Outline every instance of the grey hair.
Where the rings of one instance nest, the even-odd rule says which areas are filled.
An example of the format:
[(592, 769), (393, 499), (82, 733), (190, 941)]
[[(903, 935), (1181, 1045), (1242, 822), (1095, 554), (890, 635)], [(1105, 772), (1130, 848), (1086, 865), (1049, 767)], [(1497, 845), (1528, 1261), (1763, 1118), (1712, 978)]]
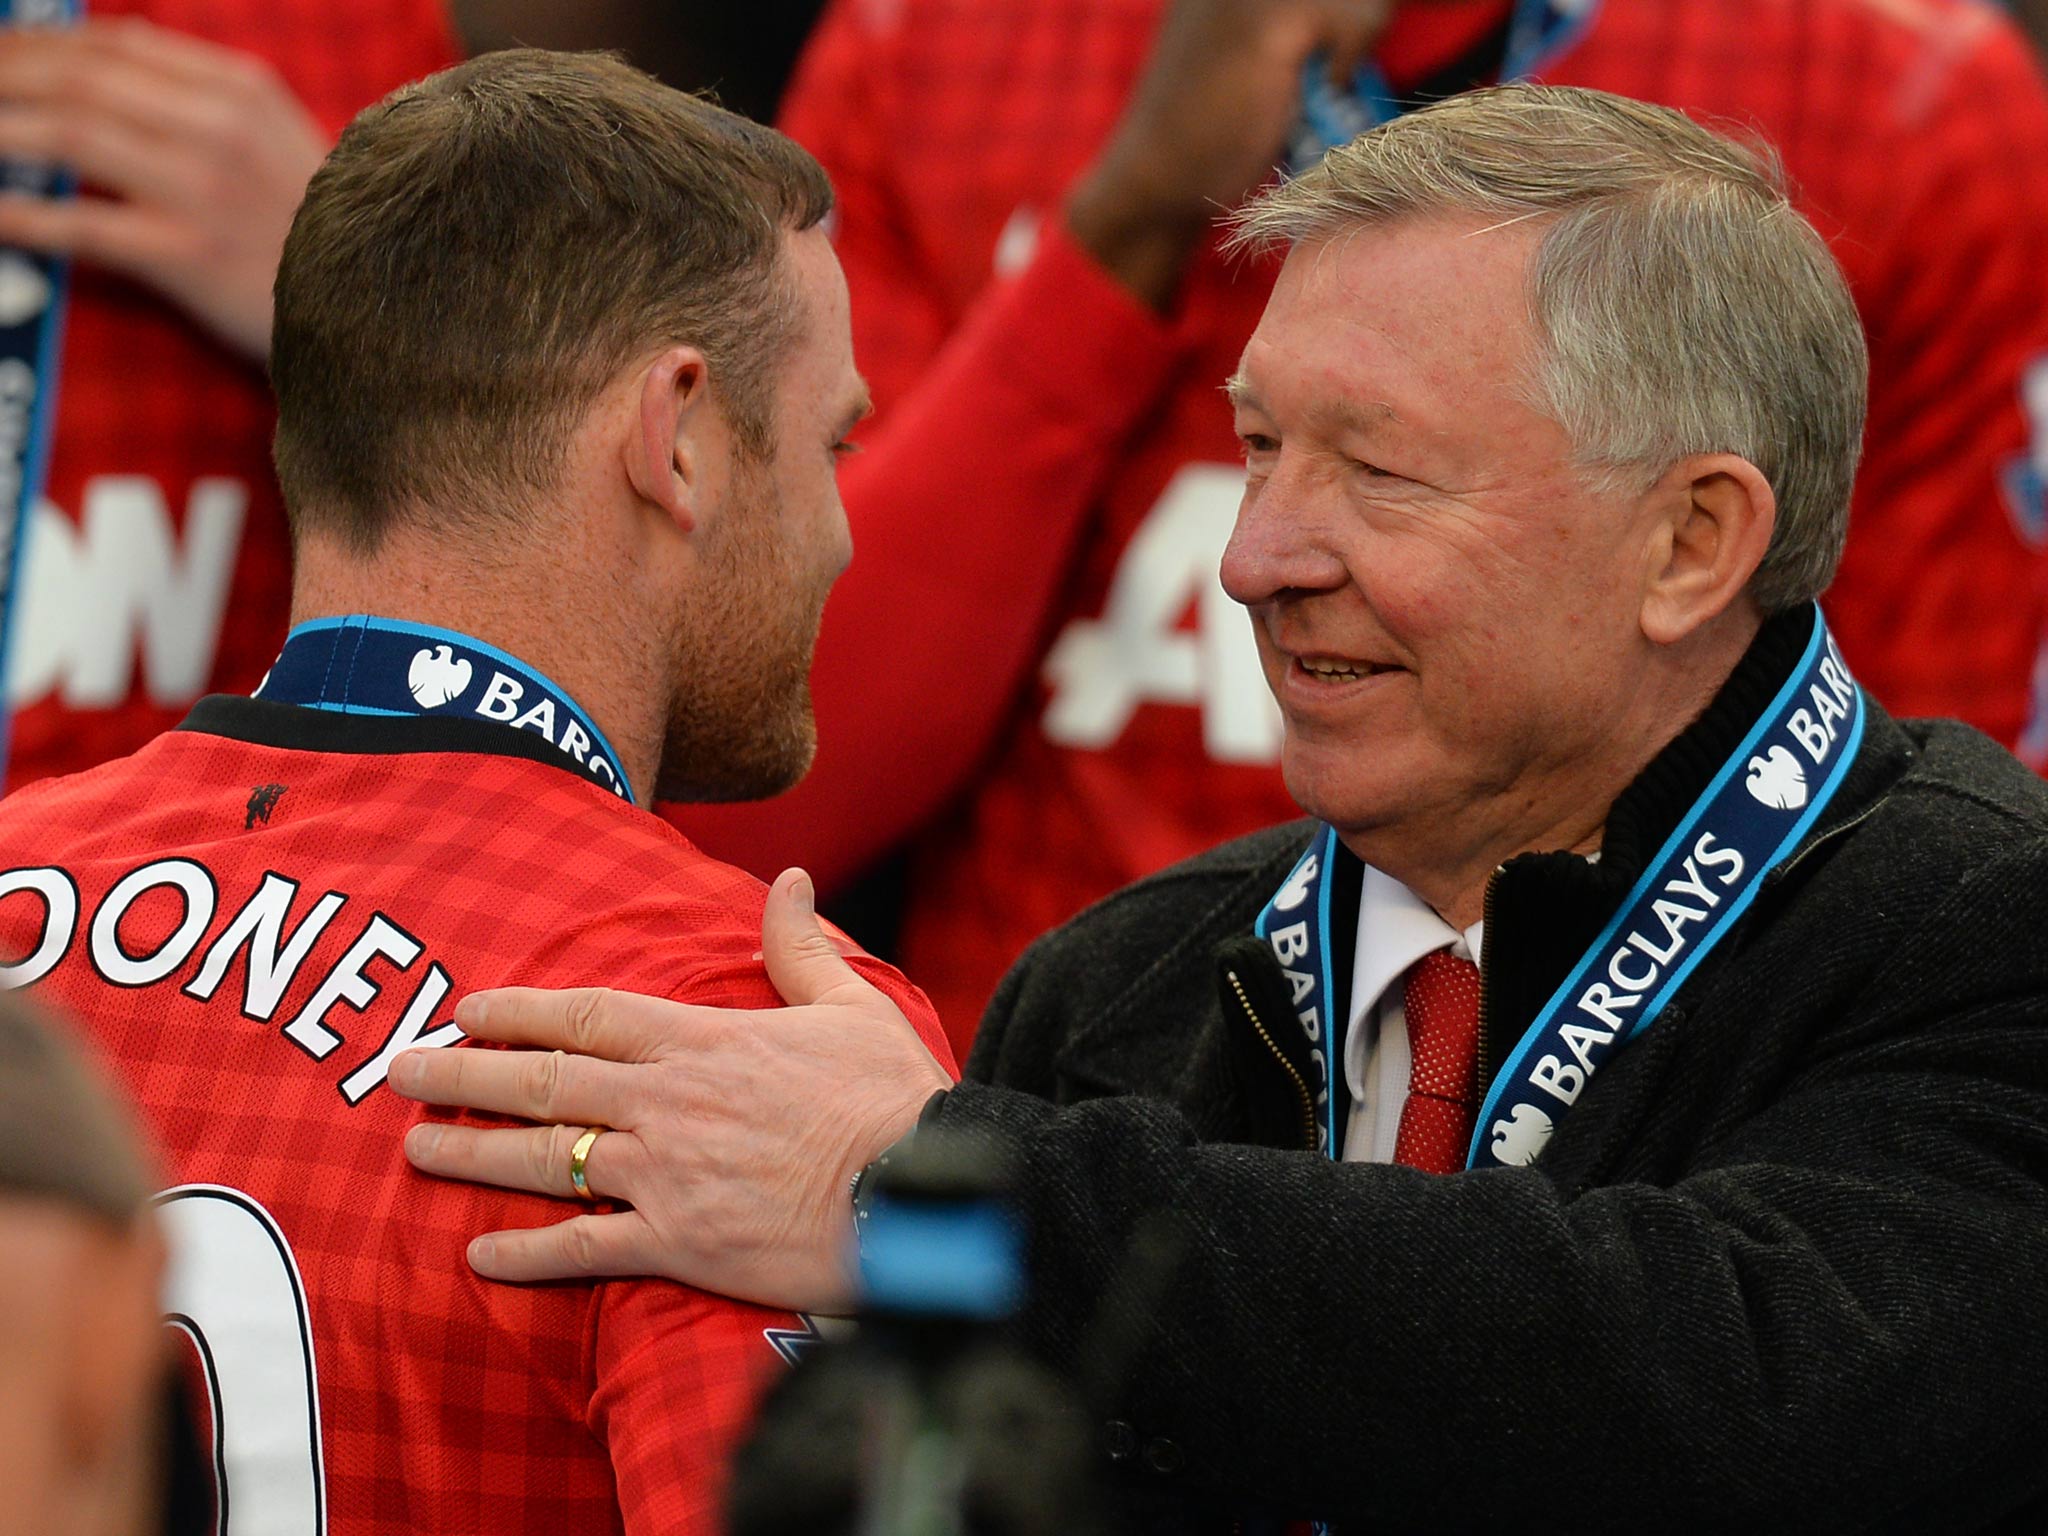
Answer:
[(1778, 500), (1774, 538), (1748, 589), (1767, 615), (1815, 598), (1832, 579), (1843, 545), (1865, 414), (1868, 360), (1861, 324), (1845, 280), (1819, 234), (1791, 207), (1776, 154), (1716, 135), (1673, 110), (1581, 88), (1509, 85), (1454, 96), (1383, 125), (1328, 153), (1317, 166), (1253, 199), (1234, 219), (1233, 247), (1261, 248), (1321, 241), (1353, 228), (1454, 211), (1510, 222), (1548, 218), (1529, 276), (1531, 310), (1542, 341), (1531, 401), (1570, 433), (1579, 462), (1609, 489), (1644, 488), (1682, 457), (1734, 453), (1757, 467)]

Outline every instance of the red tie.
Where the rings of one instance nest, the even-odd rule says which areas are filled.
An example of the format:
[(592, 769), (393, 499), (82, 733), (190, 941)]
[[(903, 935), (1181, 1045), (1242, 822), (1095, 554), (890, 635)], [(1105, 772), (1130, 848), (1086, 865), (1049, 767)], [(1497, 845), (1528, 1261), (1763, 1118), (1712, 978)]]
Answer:
[(1481, 987), (1479, 967), (1443, 949), (1425, 956), (1408, 971), (1404, 988), (1404, 1006), (1411, 1059), (1411, 1080), (1399, 1123), (1394, 1162), (1435, 1173), (1451, 1173), (1464, 1168), (1477, 1110), (1478, 1022)]

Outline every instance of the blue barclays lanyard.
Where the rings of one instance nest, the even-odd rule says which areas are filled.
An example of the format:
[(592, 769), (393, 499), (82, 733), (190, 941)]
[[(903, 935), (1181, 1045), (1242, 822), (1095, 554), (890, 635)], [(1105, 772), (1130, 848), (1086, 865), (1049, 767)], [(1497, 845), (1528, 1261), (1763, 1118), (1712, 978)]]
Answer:
[[(1301, 110), (1289, 148), (1289, 169), (1297, 174), (1318, 162), (1327, 151), (1401, 115), (1403, 106), (1383, 71), (1371, 58), (1360, 64), (1347, 90), (1330, 84), (1326, 59), (1318, 54), (1306, 63), (1302, 77)], [(1499, 80), (1503, 83), (1528, 78), (1583, 33), (1598, 7), (1599, 0), (1517, 0), (1510, 21)]]
[(1531, 1161), (1604, 1061), (1651, 1026), (1683, 983), (1753, 901), (1767, 873), (1792, 854), (1838, 789), (1861, 742), (1866, 714), (1864, 699), (1816, 605), (1809, 644), (1790, 678), (1646, 868), (1618, 910), (1538, 1015), (1498, 1073), (1478, 1116), (1467, 1167), (1514, 1166)]
[(562, 755), (565, 765), (631, 804), (635, 799), (604, 733), (565, 692), (539, 672), (494, 647), (454, 631), (361, 615), (310, 621), (293, 628), (255, 698), (346, 714), (476, 719), (494, 722), (542, 737)]
[[(1864, 698), (1815, 605), (1809, 642), (1793, 673), (1652, 859), (1605, 927), (1542, 1008), (1496, 1076), (1478, 1116), (1467, 1168), (1517, 1166), (1531, 1161), (1603, 1063), (1650, 1027), (1686, 980), (1753, 901), (1765, 876), (1793, 853), (1839, 787), (1860, 744), (1865, 722)], [(1337, 984), (1336, 959), (1355, 937), (1328, 931), (1333, 880), (1356, 877), (1355, 865), (1339, 859), (1335, 832), (1326, 825), (1254, 924), (1286, 973), (1317, 1070), (1318, 1149), (1335, 1158), (1348, 1109), (1340, 1058), (1349, 1007)]]
[(1317, 1150), (1335, 1159), (1340, 1153), (1342, 1128), (1348, 1123), (1349, 1094), (1337, 1047), (1346, 1027), (1346, 998), (1335, 969), (1337, 949), (1331, 930), (1332, 893), (1342, 864), (1353, 878), (1360, 874), (1356, 862), (1342, 859), (1335, 829), (1323, 825), (1281, 888), (1257, 917), (1253, 932), (1270, 946), (1289, 984), (1298, 1020), (1308, 1038), (1314, 1074)]
[[(0, 712), (0, 777), (4, 777), (10, 720), (4, 689), (15, 618), (22, 553), (34, 511), (45, 487), (57, 400), (57, 376), (70, 263), (57, 257), (0, 245), (0, 540)], [(0, 190), (49, 198), (69, 196), (75, 190), (71, 176), (60, 168), (37, 163), (0, 160)], [(0, 28), (67, 25), (82, 13), (82, 0), (0, 0)]]

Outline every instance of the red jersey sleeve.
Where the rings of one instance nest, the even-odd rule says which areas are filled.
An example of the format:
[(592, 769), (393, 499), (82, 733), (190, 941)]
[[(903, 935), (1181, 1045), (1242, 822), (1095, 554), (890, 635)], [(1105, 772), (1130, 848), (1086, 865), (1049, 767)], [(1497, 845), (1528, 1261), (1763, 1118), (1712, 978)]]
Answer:
[[(730, 1462), (751, 1425), (755, 1409), (785, 1357), (776, 1342), (810, 1335), (809, 1322), (796, 1314), (747, 1305), (662, 1280), (607, 1283), (594, 1310), (589, 1427), (611, 1455), (626, 1532), (714, 1536), (720, 1529)], [(670, 994), (680, 1001), (730, 1007), (769, 1008), (782, 1006), (759, 961), (718, 963), (696, 971)], [(890, 996), (948, 1072), (958, 1077), (947, 1039), (928, 1001), (892, 967), (860, 951), (834, 931), (855, 972)]]
[(616, 1281), (603, 1286), (591, 1335), (593, 1391), (588, 1410), (588, 1426), (612, 1458), (624, 1528), (632, 1536), (714, 1536), (720, 1531), (730, 1464), (752, 1421), (756, 1405), (783, 1363), (772, 1339), (776, 1332), (806, 1333), (804, 1321), (792, 1314), (752, 1307), (666, 1281)]
[(1872, 354), (1870, 411), (1849, 543), (1829, 613), (1854, 664), (1894, 712), (1959, 716), (2009, 745), (2021, 734), (2028, 675), (2048, 617), (2042, 537), (2020, 492), (2033, 441), (2048, 423), (2030, 420), (2024, 391), (2029, 373), (2048, 368), (2048, 93), (2017, 34), (1986, 19), (1903, 82), (1889, 108), (1919, 149), (1886, 165), (1872, 210), (1852, 239), (1881, 238), (1891, 248), (1873, 290), (1862, 295)]
[[(957, 1081), (959, 1073), (945, 1030), (927, 996), (894, 967), (866, 953), (843, 932), (827, 922), (826, 927), (849, 965), (861, 978), (888, 996), (910, 1023), (927, 1049)], [(688, 986), (673, 993), (680, 1001), (746, 1009), (775, 1009), (785, 1006), (759, 960), (715, 964), (694, 974)]]
[(1145, 308), (1073, 241), (1055, 214), (1044, 219), (1032, 256), (1014, 275), (992, 281), (963, 315), (948, 315), (907, 227), (892, 179), (893, 109), (891, 32), (871, 22), (873, 7), (841, 0), (822, 19), (787, 99), (783, 126), (826, 165), (838, 195), (835, 242), (850, 288), (856, 355), (878, 407), (840, 477), (856, 554), (828, 603), (812, 678), (820, 749), (810, 776), (792, 793), (765, 805), (662, 808), (702, 848), (764, 876), (801, 862), (825, 888), (841, 882), (926, 821), (960, 786), (992, 741), (1040, 649), (1087, 516), (1128, 435), (1159, 402), (1186, 350), (1178, 327)]

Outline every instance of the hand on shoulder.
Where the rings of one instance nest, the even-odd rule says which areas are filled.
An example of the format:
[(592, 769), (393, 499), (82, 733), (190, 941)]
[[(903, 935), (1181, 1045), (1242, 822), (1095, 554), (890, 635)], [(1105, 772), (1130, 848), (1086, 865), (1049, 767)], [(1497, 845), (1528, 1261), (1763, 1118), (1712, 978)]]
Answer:
[(763, 1012), (706, 1006), (597, 989), (551, 992), (513, 987), (469, 996), (455, 1014), (468, 1035), (516, 1048), (503, 1051), (410, 1051), (394, 1062), (390, 1084), (407, 1098), (540, 1121), (535, 1128), (490, 1129), (440, 1124), (417, 1125), (406, 1138), (407, 1157), (427, 1172), (571, 1198), (570, 1163), (587, 1128), (609, 1128), (584, 1149), (583, 1171), (591, 1195), (631, 1207), (580, 1215), (550, 1227), (481, 1235), (469, 1248), (477, 1272), (506, 1281), (652, 1273), (755, 1302), (828, 1313), (846, 1310), (852, 1302), (850, 1184), (853, 1174), (909, 1130), (926, 1102), (953, 1081), (893, 1001), (854, 972), (816, 919), (808, 876), (790, 870), (770, 890), (763, 921), (763, 960), (787, 1008)]

